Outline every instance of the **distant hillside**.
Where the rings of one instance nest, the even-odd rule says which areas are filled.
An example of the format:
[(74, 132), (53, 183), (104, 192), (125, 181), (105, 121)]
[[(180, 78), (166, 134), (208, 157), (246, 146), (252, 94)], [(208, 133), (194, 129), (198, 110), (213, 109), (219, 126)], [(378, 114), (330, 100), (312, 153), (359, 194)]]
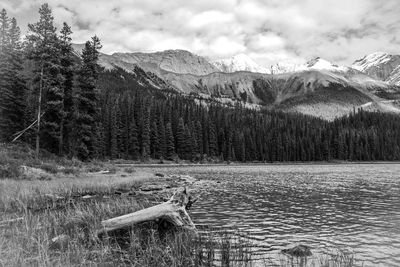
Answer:
[[(167, 90), (203, 98), (211, 98), (222, 103), (240, 102), (267, 108), (307, 114), (331, 120), (346, 114), (369, 103), (377, 103), (368, 106), (370, 110), (400, 113), (400, 108), (397, 102), (383, 102), (400, 98), (400, 89), (396, 85), (400, 80), (400, 69), (395, 67), (397, 60), (396, 56), (385, 55), (374, 60), (374, 56), (368, 56), (356, 62), (352, 67), (340, 66), (320, 58), (316, 58), (302, 65), (294, 65), (276, 66), (272, 68), (273, 74), (266, 74), (271, 71), (261, 67), (245, 55), (235, 56), (230, 59), (213, 62), (184, 50), (168, 50), (163, 52), (147, 53), (115, 53), (111, 55), (101, 54), (99, 62), (106, 70), (111, 71), (120, 69), (133, 75), (125, 82), (125, 86), (139, 86), (162, 90)], [(84, 45), (73, 45), (77, 55)], [(391, 81), (384, 80), (385, 77)]]

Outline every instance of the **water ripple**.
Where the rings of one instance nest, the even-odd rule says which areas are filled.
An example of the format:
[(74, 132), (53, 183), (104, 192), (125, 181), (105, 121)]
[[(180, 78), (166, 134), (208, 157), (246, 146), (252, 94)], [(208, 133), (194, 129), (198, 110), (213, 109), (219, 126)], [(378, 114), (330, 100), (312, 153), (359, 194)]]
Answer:
[(291, 165), (239, 167), (231, 167), (216, 171), (216, 167), (193, 169), (185, 171), (199, 178), (222, 180), (218, 187), (209, 188), (202, 193), (202, 200), (198, 202), (192, 214), (194, 221), (200, 225), (210, 225), (227, 230), (234, 227), (246, 233), (256, 245), (254, 251), (259, 255), (268, 252), (268, 257), (277, 260), (281, 257), (278, 251), (294, 244), (303, 243), (311, 246), (314, 252), (323, 254), (338, 248), (349, 249), (354, 252), (356, 259), (363, 261), (363, 266), (400, 266), (400, 164), (386, 164), (366, 165)]

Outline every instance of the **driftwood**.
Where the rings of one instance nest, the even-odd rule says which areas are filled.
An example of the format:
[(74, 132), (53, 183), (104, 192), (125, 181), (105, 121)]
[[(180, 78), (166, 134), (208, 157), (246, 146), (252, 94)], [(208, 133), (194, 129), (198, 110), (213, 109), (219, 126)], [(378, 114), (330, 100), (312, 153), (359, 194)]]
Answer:
[(176, 193), (167, 201), (158, 205), (151, 207), (132, 213), (106, 220), (102, 221), (102, 229), (98, 232), (98, 236), (102, 236), (116, 230), (122, 229), (136, 225), (136, 224), (153, 221), (159, 223), (157, 224), (169, 225), (177, 229), (182, 229), (191, 231), (196, 233), (196, 228), (187, 212), (187, 210), (194, 202), (190, 196), (186, 188), (184, 187), (178, 189)]

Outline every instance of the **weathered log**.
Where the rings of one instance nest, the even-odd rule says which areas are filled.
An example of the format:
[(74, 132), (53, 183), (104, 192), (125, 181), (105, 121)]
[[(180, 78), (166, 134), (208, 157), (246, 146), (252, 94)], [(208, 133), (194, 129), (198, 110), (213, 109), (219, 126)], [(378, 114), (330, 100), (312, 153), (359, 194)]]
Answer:
[(189, 193), (186, 188), (179, 188), (176, 192), (167, 202), (132, 213), (106, 220), (102, 221), (102, 229), (98, 232), (98, 236), (102, 236), (103, 234), (111, 232), (115, 230), (122, 229), (136, 225), (136, 224), (153, 221), (158, 222), (167, 222), (176, 228), (178, 228), (196, 232), (196, 228), (186, 210), (187, 205), (193, 203)]

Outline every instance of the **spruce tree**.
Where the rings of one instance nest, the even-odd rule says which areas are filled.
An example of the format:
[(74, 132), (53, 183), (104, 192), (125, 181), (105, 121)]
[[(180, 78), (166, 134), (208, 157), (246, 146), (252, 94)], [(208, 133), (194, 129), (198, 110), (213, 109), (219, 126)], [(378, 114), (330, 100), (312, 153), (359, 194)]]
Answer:
[(165, 129), (166, 139), (166, 158), (170, 160), (173, 159), (174, 153), (175, 152), (174, 139), (171, 123), (169, 121), (166, 125), (166, 131)]
[(179, 120), (177, 130), (177, 145), (176, 149), (179, 156), (180, 157), (184, 159), (186, 158), (188, 149), (187, 146), (188, 146), (186, 132), (184, 123), (182, 118), (179, 118)]
[(2, 96), (0, 99), (0, 141), (7, 139), (7, 120), (5, 114), (5, 106), (7, 105), (8, 91), (7, 72), (8, 68), (7, 51), (9, 44), (9, 32), (10, 22), (5, 9), (0, 12), (0, 95)]
[(11, 18), (10, 37), (10, 46), (9, 53), (10, 67), (11, 95), (10, 104), (8, 110), (11, 111), (7, 114), (9, 119), (10, 135), (22, 130), (24, 127), (24, 118), (26, 95), (26, 87), (25, 80), (22, 74), (23, 68), (23, 54), (22, 47), (20, 39), (20, 30), (18, 26), (15, 18)]
[(160, 156), (160, 146), (159, 133), (156, 121), (153, 121), (153, 122), (151, 126), (151, 154), (152, 158), (159, 158)]
[[(27, 56), (34, 64), (33, 94), (36, 101), (37, 124), (36, 135), (36, 157), (39, 152), (40, 140), (42, 139), (43, 147), (53, 152), (58, 152), (61, 127), (63, 95), (61, 83), (62, 81), (60, 73), (60, 50), (59, 41), (54, 24), (54, 20), (51, 9), (48, 4), (43, 4), (39, 10), (39, 21), (33, 24), (28, 25), (29, 32), (27, 36)], [(42, 113), (44, 114), (42, 119)]]
[(150, 109), (149, 107), (145, 107), (143, 111), (143, 114), (141, 126), (141, 153), (142, 159), (147, 159), (150, 155)]
[(73, 130), (73, 114), (74, 110), (73, 95), (73, 66), (74, 62), (73, 57), (73, 50), (71, 40), (71, 36), (72, 32), (70, 27), (65, 21), (59, 35), (60, 43), (60, 61), (61, 67), (60, 71), (62, 75), (63, 79), (62, 83), (63, 97), (62, 107), (63, 111), (61, 121), (60, 139), (59, 148), (59, 153), (62, 154), (64, 153), (69, 154), (71, 153), (71, 134)]
[(10, 141), (15, 133), (22, 130), (24, 126), (24, 121), (25, 83), (21, 73), (23, 61), (21, 44), (20, 39), (20, 31), (15, 18), (9, 19), (5, 10), (3, 9), (0, 13), (0, 96), (0, 140)]
[(157, 124), (158, 131), (159, 145), (159, 149), (160, 159), (162, 159), (166, 157), (166, 137), (164, 121), (163, 117), (160, 114), (158, 121), (158, 126)]
[(215, 128), (213, 124), (211, 122), (209, 125), (209, 156), (213, 157), (214, 156), (216, 155), (217, 151), (217, 139), (215, 131)]
[(10, 141), (12, 136), (17, 132), (23, 130), (24, 126), (24, 120), (25, 102), (26, 90), (25, 81), (22, 76), (23, 62), (23, 57), (20, 36), (20, 31), (15, 18), (8, 19), (6, 11), (3, 9), (0, 13), (0, 93), (1, 97), (0, 104), (0, 140)]
[(110, 119), (109, 129), (110, 137), (110, 143), (109, 154), (111, 159), (116, 159), (118, 156), (118, 135), (117, 116), (117, 103), (115, 103), (115, 104), (111, 106)]
[(139, 154), (138, 135), (137, 126), (133, 115), (130, 125), (129, 134), (129, 147), (128, 152), (131, 159), (137, 159)]
[(75, 124), (77, 140), (77, 149), (76, 153), (79, 158), (85, 160), (94, 155), (95, 149), (96, 138), (95, 134), (98, 129), (96, 121), (99, 117), (99, 111), (97, 105), (98, 101), (98, 97), (96, 89), (96, 82), (98, 77), (100, 66), (98, 65), (99, 51), (101, 47), (100, 41), (97, 36), (93, 36), (91, 41), (87, 41), (81, 55), (82, 58), (80, 68), (78, 72), (77, 83), (77, 90), (76, 99), (77, 103), (75, 115)]

